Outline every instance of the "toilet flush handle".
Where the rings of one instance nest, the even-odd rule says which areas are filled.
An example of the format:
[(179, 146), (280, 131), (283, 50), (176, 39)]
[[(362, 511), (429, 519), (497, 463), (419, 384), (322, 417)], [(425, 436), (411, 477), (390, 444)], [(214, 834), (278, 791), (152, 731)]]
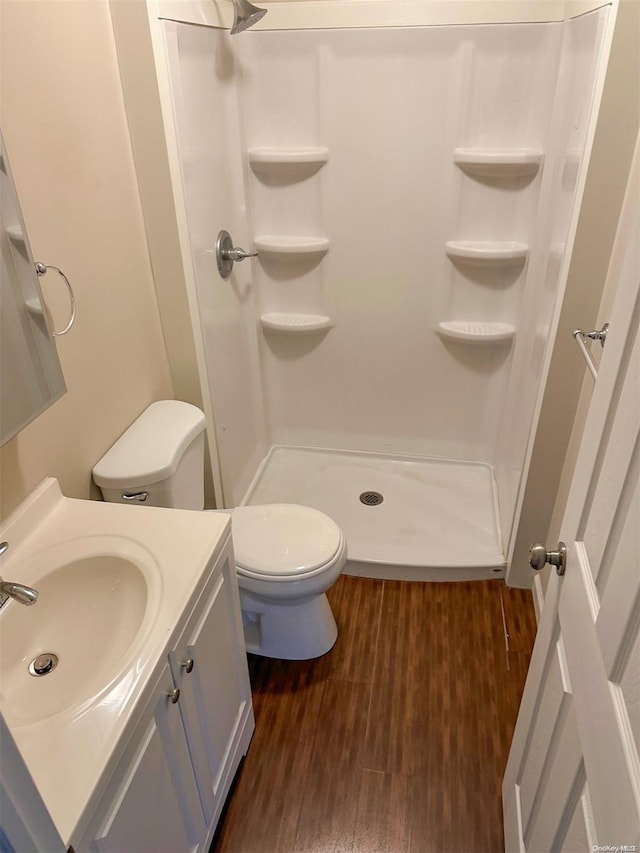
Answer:
[(149, 497), (149, 493), (146, 491), (141, 491), (134, 493), (122, 493), (122, 497), (124, 501), (132, 502), (136, 502), (143, 503), (147, 501)]

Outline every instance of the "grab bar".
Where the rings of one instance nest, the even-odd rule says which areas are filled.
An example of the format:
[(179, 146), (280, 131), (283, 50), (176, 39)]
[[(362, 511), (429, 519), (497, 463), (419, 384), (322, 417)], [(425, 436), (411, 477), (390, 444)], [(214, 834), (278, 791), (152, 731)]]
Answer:
[(597, 369), (592, 357), (586, 346), (586, 339), (595, 340), (599, 340), (602, 347), (604, 347), (609, 329), (609, 324), (605, 323), (601, 330), (594, 330), (587, 332), (581, 329), (574, 329), (572, 334), (577, 343), (586, 362), (589, 370), (594, 380), (597, 380)]

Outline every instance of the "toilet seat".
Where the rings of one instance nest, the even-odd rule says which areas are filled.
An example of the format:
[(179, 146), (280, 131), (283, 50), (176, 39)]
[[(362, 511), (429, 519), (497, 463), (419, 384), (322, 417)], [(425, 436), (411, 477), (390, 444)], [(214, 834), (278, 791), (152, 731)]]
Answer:
[(320, 511), (305, 506), (286, 504), (270, 504), (266, 505), (238, 507), (232, 511), (232, 531), (237, 572), (245, 577), (273, 581), (287, 581), (304, 579), (325, 572), (344, 552), (344, 538), (341, 530), (330, 518)]

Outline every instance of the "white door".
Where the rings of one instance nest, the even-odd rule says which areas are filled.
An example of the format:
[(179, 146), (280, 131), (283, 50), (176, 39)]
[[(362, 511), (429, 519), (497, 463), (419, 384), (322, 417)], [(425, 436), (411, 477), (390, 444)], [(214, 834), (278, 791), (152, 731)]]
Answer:
[[(560, 536), (567, 546), (567, 566), (563, 577), (552, 571), (503, 784), (505, 842), (507, 851), (640, 851), (640, 232), (638, 193), (640, 173), (637, 150), (609, 273), (618, 280), (609, 333), (587, 418)], [(555, 551), (556, 543), (545, 543)]]

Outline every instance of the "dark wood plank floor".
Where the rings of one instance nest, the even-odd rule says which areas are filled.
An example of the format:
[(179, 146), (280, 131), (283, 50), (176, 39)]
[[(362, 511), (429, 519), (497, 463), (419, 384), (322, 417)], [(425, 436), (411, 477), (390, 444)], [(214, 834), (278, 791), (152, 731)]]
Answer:
[(500, 787), (535, 632), (535, 619), (530, 593), (506, 588), (501, 580), (466, 583), (403, 583), (342, 576), (329, 594), (340, 634), (332, 652), (312, 662), (285, 662), (249, 656), (256, 724), (254, 737), (231, 794), (211, 849), (223, 853), (495, 853), (504, 850)]

